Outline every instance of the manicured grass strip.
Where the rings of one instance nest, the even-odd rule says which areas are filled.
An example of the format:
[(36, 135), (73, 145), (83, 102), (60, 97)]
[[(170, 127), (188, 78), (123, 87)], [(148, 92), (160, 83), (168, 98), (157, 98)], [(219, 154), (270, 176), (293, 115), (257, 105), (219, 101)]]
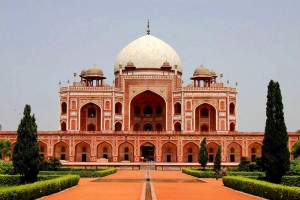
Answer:
[(68, 175), (70, 174), (75, 175), (79, 175), (81, 178), (86, 177), (101, 177), (109, 175), (117, 172), (117, 169), (115, 168), (110, 168), (105, 170), (97, 171), (86, 170), (75, 171), (71, 170), (73, 171), (40, 171), (39, 175)]
[(293, 187), (285, 186), (278, 184), (269, 183), (269, 182), (252, 179), (246, 177), (234, 176), (227, 176), (223, 177), (223, 182), (225, 186), (254, 195), (269, 199), (278, 200), (287, 200), (285, 199), (293, 200), (299, 200), (300, 194), (300, 188), (298, 187)]
[(47, 180), (24, 185), (8, 187), (6, 188), (0, 188), (0, 200), (14, 199), (18, 200), (23, 199), (36, 199), (47, 195), (52, 194), (73, 186), (77, 185), (80, 177), (77, 175), (66, 175), (68, 176), (64, 176), (50, 180)]

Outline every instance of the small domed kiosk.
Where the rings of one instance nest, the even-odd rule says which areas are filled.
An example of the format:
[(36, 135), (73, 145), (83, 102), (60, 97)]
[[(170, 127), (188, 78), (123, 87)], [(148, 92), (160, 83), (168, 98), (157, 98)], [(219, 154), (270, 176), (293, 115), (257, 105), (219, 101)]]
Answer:
[(80, 75), (81, 79), (81, 82), (84, 83), (85, 86), (103, 86), (103, 80), (107, 78), (103, 76), (103, 71), (95, 65), (89, 69), (87, 70), (83, 70)]

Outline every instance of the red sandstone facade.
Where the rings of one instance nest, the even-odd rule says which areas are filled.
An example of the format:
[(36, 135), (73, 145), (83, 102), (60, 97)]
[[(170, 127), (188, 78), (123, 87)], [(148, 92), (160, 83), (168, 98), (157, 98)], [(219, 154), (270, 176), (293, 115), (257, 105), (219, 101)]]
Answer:
[[(218, 145), (222, 145), (222, 161), (235, 163), (240, 161), (241, 156), (245, 156), (251, 159), (261, 156), (261, 146), (263, 138), (263, 133), (243, 132), (238, 132), (237, 103), (237, 89), (225, 85), (222, 80), (222, 74), (218, 77), (215, 72), (208, 69), (202, 65), (196, 69), (191, 77), (192, 82), (185, 86), (183, 85), (181, 63), (178, 55), (172, 48), (162, 41), (150, 35), (146, 35), (134, 41), (124, 48), (117, 57), (114, 72), (115, 78), (112, 86), (103, 82), (105, 78), (101, 69), (94, 66), (87, 70), (83, 70), (80, 74), (80, 81), (74, 72), (74, 83), (59, 88), (59, 130), (54, 132), (39, 132), (40, 154), (47, 158), (51, 156), (71, 162), (139, 162), (143, 161), (164, 162), (192, 162), (197, 163), (199, 159), (199, 148), (201, 140), (206, 137), (210, 163), (214, 160)], [(13, 145), (16, 140), (16, 132), (2, 132), (0, 135), (1, 139), (10, 139)], [(296, 133), (289, 133), (289, 149), (299, 139), (300, 135)]]

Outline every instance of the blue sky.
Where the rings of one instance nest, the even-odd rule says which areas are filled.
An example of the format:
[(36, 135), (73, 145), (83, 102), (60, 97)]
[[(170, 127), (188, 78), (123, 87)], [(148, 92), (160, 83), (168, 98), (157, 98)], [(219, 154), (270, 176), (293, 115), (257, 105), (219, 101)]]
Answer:
[(201, 64), (205, 65), (218, 73), (223, 72), (225, 81), (229, 80), (229, 85), (234, 86), (237, 81), (239, 94), (238, 101), (238, 130), (243, 131), (264, 131), (267, 84), (272, 79), (280, 82), (282, 92), (286, 124), (289, 131), (294, 131), (300, 129), (300, 82), (299, 78), (300, 70), (300, 0), (222, 0), (208, 1), (204, 0), (134, 1), (60, 1), (0, 0), (0, 68), (1, 72), (0, 87), (1, 96), (0, 111), (0, 123), (4, 130), (16, 130), (22, 116), (23, 109), (25, 104), (30, 104), (36, 116), (39, 130), (58, 130), (58, 96), (59, 80), (66, 86), (68, 80), (73, 81), (73, 71), (78, 72), (95, 64), (102, 68), (107, 78), (107, 82), (111, 84), (113, 79), (113, 68), (115, 59), (120, 50), (130, 42), (146, 34), (146, 21), (150, 19), (151, 34), (163, 40), (175, 49), (181, 58), (183, 66), (183, 73), (184, 85), (188, 84), (195, 68)]

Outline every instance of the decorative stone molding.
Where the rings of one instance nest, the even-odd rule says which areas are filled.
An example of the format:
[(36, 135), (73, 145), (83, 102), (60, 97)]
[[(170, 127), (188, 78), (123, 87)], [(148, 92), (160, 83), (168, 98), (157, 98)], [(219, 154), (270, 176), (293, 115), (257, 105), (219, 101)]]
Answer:
[(198, 107), (198, 106), (202, 104), (207, 103), (213, 106), (217, 109), (218, 108), (217, 99), (197, 99), (195, 100), (194, 101), (194, 109)]
[(129, 100), (131, 101), (134, 97), (143, 92), (148, 90), (153, 92), (160, 96), (165, 100), (167, 100), (167, 86), (150, 86), (142, 85), (140, 86), (129, 86)]

